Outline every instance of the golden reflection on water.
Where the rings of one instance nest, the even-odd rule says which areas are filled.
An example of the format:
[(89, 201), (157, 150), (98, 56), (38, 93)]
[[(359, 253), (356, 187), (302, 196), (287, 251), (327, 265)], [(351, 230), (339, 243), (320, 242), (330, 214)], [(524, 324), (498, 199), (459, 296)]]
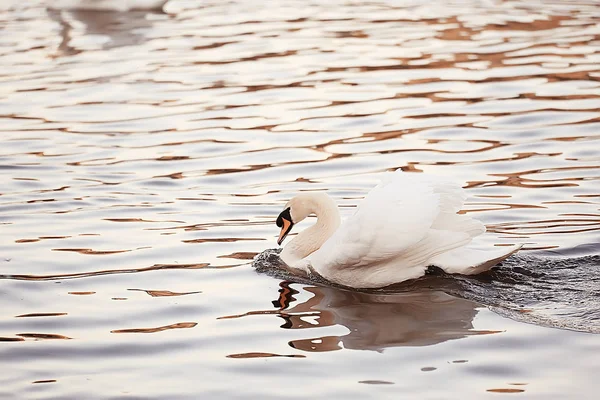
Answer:
[(26, 314), (20, 315), (15, 316), (15, 318), (37, 317), (59, 316), (63, 316), (68, 314), (66, 313), (34, 313), (30, 314)]
[[(432, 290), (382, 296), (307, 285), (283, 286), (273, 309), (264, 309), (276, 280), (250, 272), (249, 261), (264, 249), (275, 246), (274, 218), (288, 199), (299, 191), (329, 191), (346, 217), (385, 171), (399, 168), (410, 173), (433, 173), (461, 181), (470, 197), (463, 212), (473, 213), (489, 227), (483, 245), (525, 244), (524, 249), (563, 255), (591, 255), (600, 243), (600, 153), (598, 149), (600, 118), (600, 10), (595, 2), (453, 1), (311, 2), (288, 0), (264, 6), (251, 1), (216, 2), (169, 0), (163, 11), (97, 12), (45, 8), (43, 1), (9, 1), (0, 6), (0, 145), (0, 283), (5, 312), (0, 318), (0, 357), (17, 362), (51, 358), (57, 375), (16, 365), (0, 382), (14, 397), (35, 398), (23, 383), (56, 383), (36, 386), (50, 397), (81, 397), (82, 386), (111, 398), (128, 391), (142, 397), (173, 398), (168, 388), (190, 388), (185, 371), (169, 372), (169, 364), (202, 371), (208, 376), (203, 388), (214, 388), (222, 375), (248, 385), (274, 373), (283, 382), (289, 374), (232, 370), (218, 362), (315, 362), (316, 352), (330, 352), (313, 366), (329, 382), (340, 382), (335, 397), (364, 398), (375, 393), (346, 388), (345, 373), (333, 378), (326, 371), (339, 369), (341, 353), (348, 376), (363, 365), (374, 371), (382, 363), (395, 376), (352, 376), (365, 387), (394, 387), (409, 395), (476, 397), (486, 390), (512, 394), (511, 382), (537, 380), (521, 369), (513, 374), (495, 345), (525, 352), (523, 364), (548, 376), (598, 367), (584, 356), (598, 351), (580, 336), (557, 335), (581, 361), (556, 372), (530, 338), (549, 331), (502, 322), (487, 324), (490, 317), (482, 306)], [(484, 359), (478, 357), (449, 377), (428, 347), (452, 360), (468, 358), (462, 353), (474, 349), (502, 367), (481, 374), (465, 368)], [(356, 353), (335, 349), (368, 349), (393, 353), (397, 346), (406, 354), (420, 350), (415, 360), (386, 358), (374, 364)], [(547, 397), (568, 391), (556, 381), (536, 381), (526, 391)], [(124, 368), (139, 375), (104, 373), (99, 366), (115, 355), (126, 355)], [(442, 376), (439, 392), (420, 377), (425, 370)], [(447, 385), (476, 380), (479, 393)], [(399, 380), (412, 369), (420, 374), (409, 378), (416, 387)], [(187, 345), (185, 362), (172, 355)], [(75, 371), (66, 360), (84, 358)], [(201, 390), (177, 394), (194, 399)], [(168, 372), (157, 377), (146, 365)], [(115, 333), (161, 333), (157, 335), (111, 335)], [(157, 357), (152, 362), (139, 358), (141, 353)], [(48, 341), (65, 346), (48, 351)], [(76, 381), (82, 375), (94, 376), (94, 381)], [(123, 383), (144, 381), (144, 388)], [(290, 395), (272, 387), (270, 394)], [(516, 331), (508, 344), (501, 340)], [(594, 383), (582, 382), (583, 392)], [(265, 397), (259, 389), (251, 398)]]
[(173, 329), (184, 329), (196, 327), (197, 323), (193, 322), (183, 322), (181, 323), (177, 323), (169, 325), (152, 328), (138, 328), (122, 329), (112, 330), (111, 333), (155, 333)]
[(189, 292), (174, 292), (166, 290), (154, 290), (134, 289), (129, 289), (127, 290), (134, 291), (140, 291), (145, 292), (149, 295), (153, 297), (161, 297), (180, 296), (194, 294), (202, 293), (201, 291)]
[(31, 333), (17, 333), (16, 335), (23, 338), (27, 339), (28, 338), (36, 340), (46, 339), (53, 340), (57, 339), (62, 340), (69, 340), (73, 338), (57, 334), (53, 334)]
[(253, 352), (251, 353), (232, 354), (227, 356), (229, 358), (241, 358), (245, 359), (250, 358), (263, 358), (278, 357), (301, 358), (306, 358), (306, 356), (298, 354), (287, 355), (283, 355), (270, 353), (261, 353)]

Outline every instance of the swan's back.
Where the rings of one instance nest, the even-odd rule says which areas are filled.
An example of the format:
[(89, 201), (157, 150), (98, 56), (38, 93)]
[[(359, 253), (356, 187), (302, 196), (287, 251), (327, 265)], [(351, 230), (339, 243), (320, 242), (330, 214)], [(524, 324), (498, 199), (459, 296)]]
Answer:
[(323, 244), (320, 249), (308, 257), (308, 261), (315, 270), (331, 281), (351, 287), (381, 287), (423, 275), (428, 265), (435, 265), (444, 269), (447, 262), (454, 270), (449, 272), (469, 273), (469, 268), (474, 268), (496, 256), (488, 258), (489, 254), (471, 254), (460, 271), (456, 271), (461, 258), (455, 250), (462, 249), (475, 237), (486, 231), (482, 223), (466, 215), (457, 214), (464, 204), (466, 197), (463, 189), (457, 184), (421, 174), (397, 172), (387, 174), (381, 183), (372, 190), (360, 204), (355, 214), (345, 220), (332, 237)]

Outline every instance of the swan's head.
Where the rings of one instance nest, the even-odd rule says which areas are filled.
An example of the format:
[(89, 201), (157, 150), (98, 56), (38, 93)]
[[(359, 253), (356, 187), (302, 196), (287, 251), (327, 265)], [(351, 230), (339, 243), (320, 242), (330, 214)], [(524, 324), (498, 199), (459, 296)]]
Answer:
[(277, 242), (280, 246), (295, 224), (300, 222), (312, 213), (315, 207), (315, 202), (318, 202), (321, 195), (317, 194), (307, 194), (309, 193), (295, 196), (285, 205), (284, 209), (277, 218), (276, 222), (277, 226), (281, 228), (280, 234)]

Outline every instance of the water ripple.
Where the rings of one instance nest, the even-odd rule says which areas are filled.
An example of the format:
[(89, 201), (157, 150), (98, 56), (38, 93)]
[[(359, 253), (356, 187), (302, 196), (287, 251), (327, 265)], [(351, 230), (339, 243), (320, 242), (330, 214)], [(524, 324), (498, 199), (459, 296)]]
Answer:
[[(35, 398), (210, 398), (384, 398), (391, 397), (476, 398), (486, 394), (526, 392), (528, 396), (593, 398), (600, 388), (588, 373), (599, 368), (597, 336), (542, 327), (547, 325), (590, 332), (597, 328), (597, 307), (592, 286), (597, 272), (585, 257), (594, 257), (600, 238), (600, 157), (598, 149), (600, 118), (600, 10), (594, 1), (382, 1), (374, 2), (285, 0), (264, 5), (250, 0), (214, 1), (171, 0), (161, 9), (125, 11), (131, 2), (122, 2), (118, 11), (85, 11), (59, 2), (7, 0), (0, 5), (0, 292), (6, 306), (0, 316), (0, 357), (12, 365), (0, 379), (0, 397)], [(469, 197), (463, 212), (473, 213), (489, 227), (481, 245), (525, 244), (523, 257), (565, 256), (579, 266), (571, 270), (557, 261), (541, 266), (547, 278), (524, 275), (505, 282), (518, 266), (510, 265), (490, 282), (429, 277), (430, 287), (385, 296), (338, 291), (305, 283), (294, 284), (255, 274), (249, 261), (277, 241), (274, 220), (287, 200), (300, 191), (328, 191), (348, 217), (384, 171), (396, 169), (447, 176), (463, 184)]]

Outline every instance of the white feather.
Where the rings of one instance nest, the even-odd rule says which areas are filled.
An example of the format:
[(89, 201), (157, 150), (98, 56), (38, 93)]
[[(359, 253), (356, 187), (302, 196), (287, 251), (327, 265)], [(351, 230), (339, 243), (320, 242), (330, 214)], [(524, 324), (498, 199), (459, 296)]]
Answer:
[[(300, 261), (289, 259), (291, 266), (305, 270), (312, 269), (330, 281), (347, 286), (361, 288), (381, 287), (421, 276), (429, 265), (435, 265), (451, 273), (473, 274), (489, 268), (518, 249), (513, 247), (483, 251), (467, 247), (474, 238), (486, 232), (483, 224), (467, 215), (456, 214), (463, 206), (466, 196), (463, 189), (458, 185), (424, 175), (397, 171), (386, 175), (381, 183), (372, 190), (360, 204), (355, 214), (346, 219), (334, 233), (320, 246), (311, 245), (318, 249)], [(310, 236), (302, 237), (302, 232), (295, 240), (294, 247), (303, 246), (303, 242), (311, 240)]]

